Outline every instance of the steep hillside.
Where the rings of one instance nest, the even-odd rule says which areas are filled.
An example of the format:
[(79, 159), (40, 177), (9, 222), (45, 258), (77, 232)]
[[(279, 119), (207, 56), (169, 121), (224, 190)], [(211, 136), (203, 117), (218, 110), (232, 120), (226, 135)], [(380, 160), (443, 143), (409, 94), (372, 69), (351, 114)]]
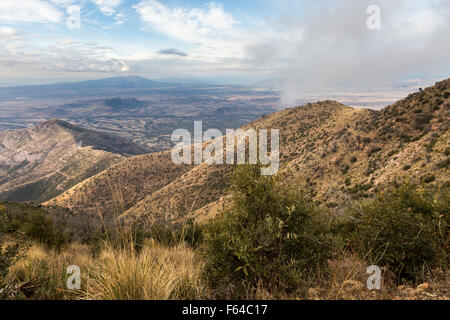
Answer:
[(127, 156), (148, 152), (145, 148), (121, 138), (81, 128), (60, 120), (50, 120), (26, 129), (0, 132), (0, 200), (20, 201), (34, 201), (38, 202), (45, 201), (56, 196), (76, 184), (122, 160)]
[[(231, 165), (210, 166), (203, 164), (198, 166), (161, 190), (148, 196), (124, 213), (124, 217), (151, 217), (151, 221), (167, 221), (175, 223), (180, 222), (188, 215), (193, 218), (200, 219), (218, 212), (225, 204), (228, 199), (227, 192), (227, 185), (228, 179), (226, 174), (232, 169)], [(326, 131), (333, 136), (339, 129), (334, 128), (334, 123), (341, 121), (346, 124), (347, 118), (351, 118), (360, 113), (371, 113), (367, 110), (355, 110), (335, 102), (325, 102), (308, 106), (284, 110), (264, 117), (242, 128), (246, 130), (251, 127), (256, 129), (263, 128), (279, 128), (281, 136), (280, 143), (280, 168), (285, 167), (291, 159), (298, 157), (305, 146), (309, 144), (309, 140), (304, 139), (296, 140), (296, 135), (305, 132), (309, 139), (322, 130)], [(310, 146), (312, 151), (314, 146)]]
[[(449, 183), (450, 145), (449, 129), (450, 109), (450, 80), (446, 80), (410, 96), (378, 112), (362, 109), (352, 109), (331, 101), (321, 102), (285, 110), (259, 119), (250, 125), (256, 128), (280, 128), (281, 137), (280, 148), (282, 168), (279, 173), (284, 174), (287, 182), (311, 190), (318, 202), (330, 207), (341, 206), (350, 199), (372, 196), (375, 190), (406, 181), (417, 183), (442, 185)], [(224, 197), (215, 202), (197, 210), (193, 215), (201, 219), (205, 216), (213, 215), (227, 204), (229, 197)], [(308, 124), (308, 119), (312, 120), (312, 126)]]
[(168, 222), (172, 223), (184, 221), (184, 218), (188, 217), (196, 218), (195, 211), (221, 198), (227, 191), (228, 183), (226, 175), (232, 167), (227, 165), (215, 166), (210, 166), (203, 164), (195, 167), (162, 188), (148, 195), (124, 213), (121, 217), (128, 218), (138, 218), (150, 223), (160, 222), (158, 223)]
[(170, 157), (170, 151), (137, 156), (126, 159), (112, 166), (92, 177), (76, 185), (59, 196), (45, 203), (45, 205), (66, 207), (76, 212), (85, 212), (93, 214), (103, 213), (106, 217), (121, 213), (147, 196), (159, 190), (191, 169), (191, 166), (173, 164)]
[[(277, 112), (263, 117), (244, 127), (280, 129), (280, 173), (285, 175), (285, 181), (312, 191), (317, 201), (326, 206), (333, 207), (352, 198), (370, 197), (376, 189), (406, 180), (427, 184), (448, 184), (450, 147), (449, 142), (450, 80), (446, 80), (412, 95), (378, 112), (365, 109), (354, 109), (332, 101), (319, 102)], [(48, 203), (64, 206), (68, 205), (73, 211), (97, 208), (96, 198), (88, 194), (101, 194), (107, 203), (105, 215), (111, 211), (115, 190), (119, 190), (126, 205), (117, 212), (125, 211), (122, 217), (176, 223), (182, 223), (186, 217), (192, 217), (200, 221), (212, 216), (223, 208), (229, 200), (227, 189), (227, 173), (232, 167), (227, 165), (209, 166), (204, 164), (193, 167), (172, 165), (168, 152), (165, 156), (144, 156), (129, 159), (77, 186)], [(122, 177), (138, 177), (138, 184), (134, 179), (115, 178), (110, 188), (97, 187), (100, 177), (110, 176)], [(155, 168), (164, 183), (153, 183), (153, 177), (144, 168)], [(179, 167), (177, 174), (166, 175), (163, 171), (171, 171)], [(147, 186), (144, 192), (136, 192), (136, 186)], [(72, 205), (69, 199), (77, 199), (77, 205)], [(136, 162), (134, 166), (127, 165), (131, 161)], [(152, 165), (145, 161), (155, 161)]]

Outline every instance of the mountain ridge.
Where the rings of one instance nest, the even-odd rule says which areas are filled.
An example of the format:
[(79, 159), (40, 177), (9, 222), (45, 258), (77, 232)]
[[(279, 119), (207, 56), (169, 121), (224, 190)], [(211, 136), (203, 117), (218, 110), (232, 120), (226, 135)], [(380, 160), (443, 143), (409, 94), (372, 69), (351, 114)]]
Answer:
[(42, 87), (65, 88), (97, 88), (101, 87), (128, 88), (141, 88), (150, 87), (161, 84), (167, 84), (165, 83), (159, 82), (142, 77), (138, 76), (131, 76), (121, 76), (104, 78), (92, 80), (88, 80), (69, 82), (62, 82), (42, 84), (11, 86), (4, 87), (0, 87), (0, 89), (31, 88)]
[[(408, 180), (420, 183), (441, 185), (448, 182), (450, 174), (448, 169), (450, 148), (449, 140), (450, 78), (431, 87), (412, 94), (380, 111), (347, 107), (335, 101), (324, 101), (282, 110), (262, 117), (242, 128), (280, 128), (280, 174), (284, 174), (286, 182), (310, 190), (318, 204), (332, 208), (339, 202), (368, 197), (386, 186)], [(233, 166), (208, 166), (203, 164), (186, 168), (180, 174), (167, 179), (161, 187), (135, 198), (120, 212), (124, 218), (137, 218), (155, 222), (182, 223), (189, 217), (200, 221), (212, 217), (226, 205), (229, 198), (226, 176)], [(65, 206), (68, 198), (73, 205), (70, 209), (83, 212), (89, 204), (84, 201), (84, 193), (98, 194), (102, 192), (105, 203), (113, 203), (112, 197), (98, 189), (93, 182), (87, 191), (74, 185), (72, 194), (64, 194), (49, 201), (46, 205)], [(125, 164), (131, 160), (126, 158), (120, 165), (137, 171), (130, 174), (138, 177), (141, 164), (136, 158), (133, 167)], [(127, 175), (116, 167), (105, 170), (102, 174), (120, 177)], [(119, 188), (131, 189), (133, 185), (121, 185), (121, 179), (117, 178), (111, 182)], [(170, 162), (167, 152), (164, 158)]]
[(133, 154), (147, 153), (147, 148), (132, 143), (125, 139), (83, 128), (58, 119), (52, 119), (40, 123), (32, 127), (18, 130), (7, 130), (0, 133), (0, 171), (2, 178), (0, 182), (0, 200), (21, 201), (44, 201), (57, 195), (73, 185)]

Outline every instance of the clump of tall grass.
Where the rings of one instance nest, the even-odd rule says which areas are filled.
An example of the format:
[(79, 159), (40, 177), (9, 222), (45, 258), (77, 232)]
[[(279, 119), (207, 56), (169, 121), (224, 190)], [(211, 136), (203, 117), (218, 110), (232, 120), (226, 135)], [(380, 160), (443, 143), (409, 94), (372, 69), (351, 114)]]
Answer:
[[(77, 244), (70, 244), (59, 250), (49, 249), (41, 244), (35, 244), (30, 247), (25, 255), (10, 267), (5, 282), (10, 290), (10, 296), (4, 298), (51, 299), (94, 299), (107, 300), (122, 299), (145, 300), (162, 299), (194, 299), (206, 297), (205, 289), (201, 282), (201, 273), (203, 266), (200, 258), (193, 250), (182, 244), (171, 247), (167, 247), (149, 239), (143, 245), (140, 250), (136, 250), (135, 245), (131, 242), (118, 246), (106, 241), (98, 254), (93, 254), (88, 246)], [(81, 271), (81, 290), (68, 290), (66, 286), (67, 280), (70, 275), (66, 273), (66, 268), (71, 265), (79, 266)]]
[(71, 265), (77, 265), (83, 270), (87, 270), (91, 262), (92, 258), (89, 253), (89, 249), (86, 245), (74, 244), (67, 245), (64, 250), (58, 251), (53, 249), (49, 249), (42, 244), (33, 244), (27, 251), (24, 257), (15, 262), (9, 269), (8, 275), (5, 278), (5, 282), (15, 289), (11, 291), (11, 297), (18, 298), (45, 299), (70, 299), (78, 296), (78, 292), (67, 290), (66, 286), (66, 282), (69, 275), (66, 272), (66, 268)]
[(117, 248), (107, 245), (101, 252), (98, 258), (94, 262), (89, 273), (89, 282), (85, 294), (85, 299), (130, 300), (143, 300), (192, 299), (205, 297), (205, 289), (201, 282), (202, 261), (192, 250), (181, 244), (171, 248), (165, 247), (150, 239), (144, 245), (141, 251), (137, 252), (132, 244), (128, 247)]

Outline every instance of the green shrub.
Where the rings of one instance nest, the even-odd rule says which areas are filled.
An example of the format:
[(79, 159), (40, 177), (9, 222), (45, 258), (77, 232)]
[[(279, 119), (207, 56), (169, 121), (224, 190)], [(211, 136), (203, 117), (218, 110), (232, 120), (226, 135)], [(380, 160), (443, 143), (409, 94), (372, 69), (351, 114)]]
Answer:
[(197, 224), (193, 219), (189, 219), (184, 226), (176, 231), (175, 234), (176, 239), (179, 239), (179, 241), (185, 242), (194, 248), (197, 248), (203, 241), (203, 228), (202, 226)]
[(444, 152), (445, 155), (448, 156), (450, 155), (450, 148), (448, 147), (447, 147)]
[(325, 235), (327, 230), (318, 210), (307, 195), (281, 185), (277, 177), (261, 176), (259, 166), (238, 166), (232, 174), (233, 205), (230, 209), (223, 212), (211, 223), (205, 227), (204, 240), (205, 273), (211, 286), (218, 287), (233, 284), (238, 292), (243, 288), (263, 287), (272, 292), (279, 290), (289, 291), (299, 288), (309, 275), (324, 266), (324, 262), (330, 255), (330, 241)]
[(415, 122), (418, 124), (426, 124), (430, 122), (430, 121), (433, 117), (433, 115), (429, 113), (423, 113), (415, 118)]
[(399, 188), (388, 192), (378, 194), (377, 198), (362, 207), (363, 215), (353, 214), (353, 229), (349, 237), (349, 242), (353, 250), (370, 263), (388, 267), (395, 274), (399, 276), (398, 280), (408, 280), (419, 281), (425, 271), (438, 267), (447, 268), (448, 229), (450, 206), (449, 194), (448, 189), (444, 192), (434, 194), (409, 185), (404, 185)]
[(18, 244), (11, 244), (2, 249), (0, 246), (0, 286), (2, 283), (2, 279), (8, 272), (9, 267), (10, 267), (12, 262), (18, 253), (19, 248)]
[(436, 178), (435, 175), (431, 174), (428, 174), (422, 177), (422, 181), (425, 183), (430, 183), (434, 181), (435, 181)]
[(9, 221), (9, 219), (6, 213), (6, 210), (4, 206), (0, 205), (0, 237), (2, 233), (6, 233), (7, 231), (7, 225)]
[(428, 153), (432, 152), (434, 147), (437, 142), (437, 139), (435, 138), (433, 138), (429, 143), (425, 145), (426, 149)]
[(345, 174), (343, 175), (347, 174), (348, 171), (350, 167), (347, 163), (346, 165), (344, 165), (341, 169), (342, 174)]
[(38, 241), (46, 245), (58, 247), (67, 241), (66, 240), (62, 233), (56, 228), (52, 219), (52, 218), (41, 213), (32, 213), (27, 219), (23, 227), (23, 231), (27, 237)]

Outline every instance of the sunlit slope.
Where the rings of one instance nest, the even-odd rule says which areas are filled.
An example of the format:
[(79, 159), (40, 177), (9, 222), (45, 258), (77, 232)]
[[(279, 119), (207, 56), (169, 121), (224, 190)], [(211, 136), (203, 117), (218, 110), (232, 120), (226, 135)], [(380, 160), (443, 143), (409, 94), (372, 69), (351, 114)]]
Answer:
[[(333, 208), (340, 201), (348, 201), (352, 198), (370, 197), (378, 189), (407, 180), (418, 183), (441, 185), (449, 181), (449, 106), (450, 80), (445, 80), (432, 87), (417, 92), (378, 112), (365, 109), (354, 109), (333, 101), (324, 101), (284, 110), (264, 116), (242, 128), (280, 129), (280, 174), (284, 174), (284, 180), (296, 187), (309, 189), (319, 203)], [(64, 206), (77, 210), (100, 211), (105, 214), (116, 212), (129, 219), (137, 218), (152, 222), (183, 223), (188, 217), (203, 221), (219, 212), (229, 201), (228, 179), (227, 174), (231, 169), (231, 165), (176, 165), (171, 162), (170, 151), (128, 159), (81, 183), (48, 203)]]

